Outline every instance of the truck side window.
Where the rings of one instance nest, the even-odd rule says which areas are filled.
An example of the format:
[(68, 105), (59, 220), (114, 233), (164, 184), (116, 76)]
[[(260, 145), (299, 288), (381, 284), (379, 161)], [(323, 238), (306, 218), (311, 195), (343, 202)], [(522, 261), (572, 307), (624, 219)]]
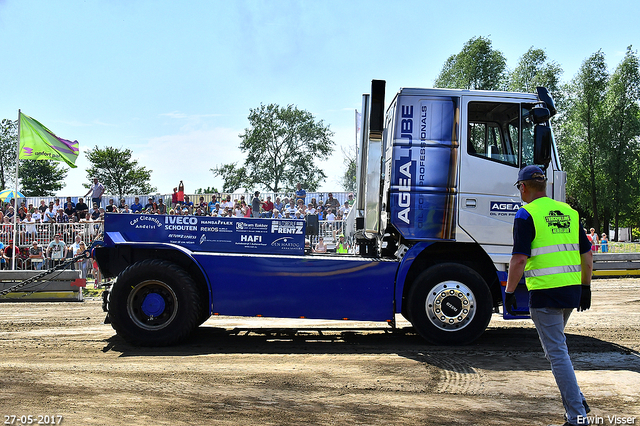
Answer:
[(468, 127), (467, 150), (469, 154), (499, 162), (517, 166), (518, 162), (518, 142), (519, 104), (515, 104), (491, 102), (469, 102), (468, 107)]
[(523, 105), (522, 110), (522, 160), (521, 167), (534, 164), (533, 162), (534, 152), (534, 124), (530, 117), (530, 110), (532, 106)]

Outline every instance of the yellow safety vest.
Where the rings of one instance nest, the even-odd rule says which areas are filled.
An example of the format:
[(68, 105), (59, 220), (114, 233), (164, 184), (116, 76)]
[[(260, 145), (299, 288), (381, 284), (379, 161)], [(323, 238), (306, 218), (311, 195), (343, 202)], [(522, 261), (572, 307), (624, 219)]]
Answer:
[(567, 204), (553, 200), (547, 197), (541, 197), (523, 206), (532, 216), (535, 229), (535, 236), (531, 246), (531, 255), (527, 261), (524, 274), (528, 290), (536, 290), (554, 288), (581, 284), (581, 261), (579, 247), (579, 232), (582, 232), (579, 221), (579, 214)]
[(346, 245), (338, 243), (338, 244), (336, 247), (336, 252), (339, 253), (344, 254), (348, 253), (348, 250)]

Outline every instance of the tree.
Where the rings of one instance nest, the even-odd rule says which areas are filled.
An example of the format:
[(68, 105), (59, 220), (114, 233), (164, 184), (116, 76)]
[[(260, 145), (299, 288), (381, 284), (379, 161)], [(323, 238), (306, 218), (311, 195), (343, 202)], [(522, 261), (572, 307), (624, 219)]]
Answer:
[(249, 181), (245, 167), (238, 167), (236, 162), (232, 163), (224, 164), (214, 169), (210, 169), (215, 175), (220, 176), (223, 180), (223, 188), (222, 192), (227, 193), (233, 193), (238, 189), (246, 185)]
[(199, 195), (202, 194), (215, 194), (219, 192), (216, 187), (209, 187), (205, 188), (198, 188), (194, 193)]
[[(640, 186), (638, 179), (640, 164), (640, 67), (637, 52), (632, 50), (629, 45), (625, 56), (612, 75), (608, 85), (605, 106), (608, 125), (608, 135), (609, 147), (604, 158), (605, 186), (610, 189), (607, 191), (608, 201), (605, 205), (610, 209), (614, 223), (616, 241), (621, 218), (635, 219), (633, 205), (637, 202)], [(605, 221), (605, 230), (608, 230), (608, 221)]]
[(19, 167), (19, 178), (22, 192), (26, 196), (54, 196), (56, 192), (60, 190), (65, 186), (64, 181), (67, 175), (68, 171), (61, 163), (51, 160), (21, 160)]
[(563, 72), (562, 68), (555, 62), (548, 62), (546, 54), (543, 49), (536, 49), (532, 46), (519, 60), (518, 64), (514, 70), (509, 74), (509, 90), (518, 92), (535, 93), (537, 86), (546, 87), (557, 102), (561, 94), (560, 89), (560, 77)]
[(566, 119), (560, 122), (561, 130), (558, 135), (558, 143), (561, 158), (568, 175), (567, 192), (578, 210), (587, 212), (591, 218), (591, 225), (599, 232), (600, 215), (598, 205), (604, 201), (603, 197), (608, 191), (604, 183), (604, 169), (602, 159), (608, 149), (606, 140), (607, 128), (604, 105), (607, 83), (609, 78), (603, 53), (599, 50), (583, 62), (577, 74), (565, 88), (566, 104), (567, 108)]
[(491, 40), (483, 37), (473, 37), (466, 43), (458, 54), (450, 56), (446, 61), (440, 73), (434, 83), (434, 87), (449, 88), (489, 90), (500, 90), (505, 88), (506, 82), (506, 59), (502, 52), (493, 49)]
[(312, 114), (291, 105), (281, 107), (275, 104), (262, 105), (258, 108), (251, 109), (248, 117), (250, 125), (241, 136), (240, 150), (248, 155), (240, 168), (237, 163), (225, 164), (211, 170), (215, 175), (224, 178), (224, 192), (231, 192), (241, 186), (249, 188), (260, 186), (271, 192), (292, 191), (298, 182), (308, 190), (315, 191), (321, 181), (326, 178), (325, 173), (316, 166), (316, 162), (327, 158), (331, 153), (334, 142), (330, 139), (334, 134), (322, 121), (316, 122)]
[(346, 168), (344, 173), (341, 179), (341, 184), (345, 191), (356, 192), (356, 151), (355, 147), (351, 146), (345, 150), (343, 146), (341, 150), (344, 157), (343, 163)]
[[(152, 170), (149, 170), (142, 166), (138, 166), (138, 161), (132, 159), (132, 151), (129, 149), (119, 149), (112, 147), (108, 147), (101, 149), (96, 146), (94, 149), (87, 152), (87, 157), (91, 164), (87, 171), (89, 180), (96, 176), (106, 189), (106, 193), (117, 194), (121, 199), (124, 195), (135, 194), (148, 194), (157, 191), (156, 187), (151, 186), (149, 182)], [(83, 184), (87, 189), (91, 186), (88, 184)]]
[(0, 124), (0, 189), (6, 189), (10, 182), (15, 182), (14, 178), (17, 150), (18, 128), (18, 120), (3, 119)]

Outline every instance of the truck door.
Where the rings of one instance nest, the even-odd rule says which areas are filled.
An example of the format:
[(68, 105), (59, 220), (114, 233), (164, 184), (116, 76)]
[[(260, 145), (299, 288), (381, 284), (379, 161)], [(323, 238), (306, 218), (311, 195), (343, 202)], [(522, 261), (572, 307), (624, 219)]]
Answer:
[(514, 185), (523, 156), (521, 138), (531, 138), (532, 133), (527, 130), (523, 131), (522, 103), (507, 98), (464, 96), (461, 103), (461, 157), (459, 191), (459, 227), (473, 240), (487, 247), (489, 253), (495, 255), (509, 255), (512, 242), (512, 227), (515, 214), (522, 204), (519, 193)]

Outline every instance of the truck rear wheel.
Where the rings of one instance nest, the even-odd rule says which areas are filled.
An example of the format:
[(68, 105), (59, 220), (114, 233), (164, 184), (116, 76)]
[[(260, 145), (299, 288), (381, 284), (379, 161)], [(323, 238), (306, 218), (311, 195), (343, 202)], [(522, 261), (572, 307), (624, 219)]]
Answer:
[(130, 266), (120, 273), (110, 295), (109, 306), (109, 317), (113, 327), (119, 335), (132, 344), (143, 346), (164, 346), (177, 343), (187, 337), (198, 325), (201, 310), (200, 301), (195, 282), (182, 268), (170, 262), (158, 260), (144, 260)]
[(447, 263), (433, 266), (419, 275), (410, 292), (409, 297), (408, 313), (414, 327), (422, 337), (431, 343), (443, 345), (462, 345), (470, 343), (479, 337), (485, 330), (490, 320), (492, 312), (491, 293), (485, 281), (476, 271), (462, 264)]

